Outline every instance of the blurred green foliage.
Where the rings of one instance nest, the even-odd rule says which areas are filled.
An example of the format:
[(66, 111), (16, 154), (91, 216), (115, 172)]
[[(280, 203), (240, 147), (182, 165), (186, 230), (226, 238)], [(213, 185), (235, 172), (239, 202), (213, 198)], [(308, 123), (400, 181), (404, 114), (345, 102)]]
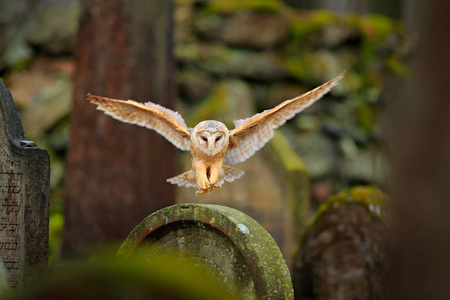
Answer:
[(85, 300), (112, 299), (122, 300), (127, 299), (235, 299), (240, 299), (239, 295), (235, 295), (226, 289), (208, 272), (193, 261), (168, 254), (160, 255), (150, 261), (147, 256), (137, 255), (126, 257), (115, 257), (111, 254), (116, 247), (111, 247), (95, 253), (90, 258), (77, 261), (59, 263), (51, 267), (44, 275), (29, 283), (28, 288), (21, 296), (13, 299), (43, 299), (81, 299)]
[(292, 39), (294, 43), (303, 44), (307, 37), (317, 32), (325, 26), (332, 23), (336, 23), (338, 20), (337, 15), (336, 15), (330, 11), (324, 10), (317, 10), (319, 11), (310, 12), (302, 14), (290, 14), (291, 27), (291, 31)]
[(281, 10), (284, 6), (282, 0), (214, 0), (209, 3), (208, 7), (208, 11), (215, 13), (223, 12), (230, 13), (237, 11), (244, 10), (251, 10), (269, 12), (277, 12)]

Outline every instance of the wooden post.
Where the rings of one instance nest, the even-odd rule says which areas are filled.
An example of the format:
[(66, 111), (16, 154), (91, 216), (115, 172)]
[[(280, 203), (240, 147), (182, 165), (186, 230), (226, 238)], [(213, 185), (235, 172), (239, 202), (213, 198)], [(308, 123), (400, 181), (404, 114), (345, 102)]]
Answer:
[(413, 63), (408, 80), (403, 86), (395, 86), (399, 94), (388, 101), (389, 122), (385, 134), (388, 138), (388, 151), (391, 169), (390, 191), (392, 196), (389, 211), (390, 237), (389, 250), (391, 265), (388, 279), (390, 292), (388, 299), (402, 300), (407, 299), (450, 299), (450, 216), (450, 97), (448, 91), (450, 63), (450, 41), (448, 37), (448, 17), (450, 13), (450, 2), (443, 0), (432, 0), (428, 1), (416, 1), (414, 22), (408, 29), (414, 39)]
[(114, 239), (123, 239), (143, 217), (156, 210), (174, 203), (174, 187), (164, 181), (175, 174), (174, 161), (175, 149), (170, 143), (150, 130), (119, 122), (95, 110), (84, 98), (88, 92), (117, 99), (134, 99), (141, 102), (152, 101), (167, 107), (173, 107), (174, 99), (172, 44), (172, 0), (145, 0), (137, 1), (115, 0), (107, 1), (83, 1), (77, 50), (77, 68), (72, 116), (72, 126), (67, 165), (67, 175), (65, 183), (66, 201), (64, 244), (65, 250), (81, 249), (85, 244)]

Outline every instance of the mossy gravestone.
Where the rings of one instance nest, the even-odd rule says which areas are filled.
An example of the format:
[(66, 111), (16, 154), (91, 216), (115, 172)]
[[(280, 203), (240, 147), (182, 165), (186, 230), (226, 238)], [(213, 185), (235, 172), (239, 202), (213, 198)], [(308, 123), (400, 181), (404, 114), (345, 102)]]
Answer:
[(179, 204), (157, 211), (145, 219), (132, 231), (119, 250), (118, 256), (129, 256), (135, 251), (140, 253), (144, 251), (150, 261), (162, 253), (173, 252), (180, 258), (180, 263), (187, 259), (206, 268), (233, 293), (241, 295), (243, 299), (293, 299), (293, 290), (288, 268), (278, 247), (274, 241), (261, 225), (248, 216), (234, 209), (217, 205), (189, 204)]
[(358, 299), (377, 300), (386, 298), (385, 291), (385, 284), (387, 264), (384, 248), (387, 231), (382, 217), (386, 204), (386, 197), (378, 188), (370, 186), (354, 188), (331, 197), (328, 201), (320, 206), (311, 225), (307, 229), (301, 241), (295, 260), (293, 279), (296, 296), (296, 299), (333, 299), (337, 300)]
[(49, 183), (49, 155), (45, 149), (36, 147), (34, 143), (26, 139), (19, 116), (18, 112), (10, 93), (0, 80), (0, 253), (8, 278), (10, 285), (13, 289), (20, 289), (31, 277), (39, 274), (47, 266), (48, 252)]

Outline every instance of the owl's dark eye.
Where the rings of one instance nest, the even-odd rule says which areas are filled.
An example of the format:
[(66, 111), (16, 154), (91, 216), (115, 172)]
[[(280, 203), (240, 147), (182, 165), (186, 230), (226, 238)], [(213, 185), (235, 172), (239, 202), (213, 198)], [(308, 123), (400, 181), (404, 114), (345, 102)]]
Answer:
[(202, 137), (202, 140), (206, 142), (207, 142), (207, 138), (206, 137)]
[(221, 138), (222, 137), (217, 137), (215, 140), (215, 142), (219, 141)]

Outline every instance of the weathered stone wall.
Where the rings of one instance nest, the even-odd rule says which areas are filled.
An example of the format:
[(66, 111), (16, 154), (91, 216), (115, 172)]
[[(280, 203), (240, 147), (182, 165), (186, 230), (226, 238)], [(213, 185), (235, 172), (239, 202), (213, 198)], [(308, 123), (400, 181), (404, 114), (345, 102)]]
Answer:
[[(385, 167), (376, 133), (384, 103), (379, 100), (387, 90), (382, 91), (384, 74), (395, 76), (406, 74), (405, 68), (400, 59), (405, 54), (401, 24), (381, 16), (335, 15), (326, 11), (301, 11), (287, 7), (279, 0), (214, 0), (177, 0), (174, 19), (176, 24), (175, 48), (180, 110), (190, 126), (203, 119), (219, 119), (232, 127), (232, 121), (274, 106), (284, 100), (305, 92), (333, 77), (343, 70), (347, 71), (346, 78), (326, 97), (288, 123), (280, 130), (289, 142), (289, 146), (304, 162), (312, 180), (311, 189), (313, 204), (319, 204), (335, 191), (354, 184), (380, 182), (384, 175)], [(79, 0), (1, 1), (0, 26), (0, 75), (13, 95), (20, 112), (27, 135), (49, 151), (52, 160), (51, 174), (52, 211), (50, 225), (50, 252), (57, 251), (57, 237), (63, 223), (63, 182), (65, 170), (65, 157), (69, 131), (74, 63), (73, 56), (79, 10)], [(279, 161), (284, 158), (271, 158), (269, 146), (247, 163), (257, 165), (267, 161)], [(251, 181), (250, 175), (258, 169), (251, 165), (236, 166), (248, 172), (240, 180), (254, 186), (262, 186), (261, 182)], [(279, 167), (271, 165), (265, 167), (269, 176)], [(185, 169), (183, 158), (180, 162), (180, 172)], [(179, 189), (180, 193), (193, 192)], [(143, 101), (159, 99), (135, 99)]]
[(323, 99), (288, 123), (281, 129), (295, 151), (303, 160), (312, 178), (312, 198), (320, 203), (337, 190), (357, 184), (381, 183), (386, 173), (386, 168), (376, 134), (382, 109), (380, 97), (384, 74), (404, 75), (406, 71), (400, 59), (405, 50), (402, 43), (403, 38), (399, 23), (381, 16), (336, 15), (327, 11), (302, 11), (289, 8), (279, 1), (178, 1), (175, 17), (177, 26), (175, 50), (178, 61), (179, 96), (183, 107), (184, 115), (188, 115), (188, 125), (192, 126), (203, 119), (218, 119), (233, 127), (232, 121), (272, 107), (285, 100), (306, 92), (346, 70), (346, 78)]

